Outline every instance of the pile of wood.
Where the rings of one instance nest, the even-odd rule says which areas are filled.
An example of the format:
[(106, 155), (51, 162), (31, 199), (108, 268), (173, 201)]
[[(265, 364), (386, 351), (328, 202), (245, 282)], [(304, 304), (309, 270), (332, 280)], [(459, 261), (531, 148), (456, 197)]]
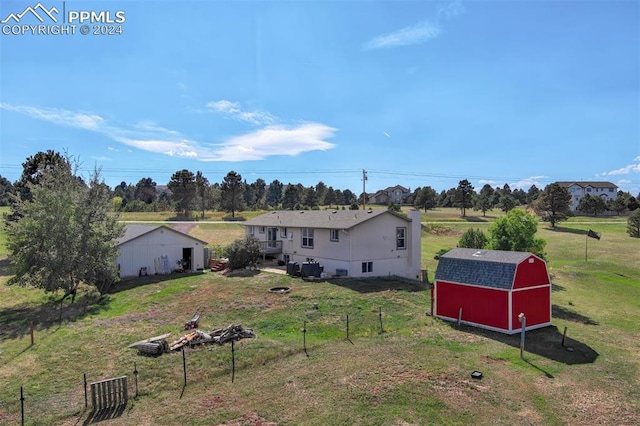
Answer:
[(170, 350), (176, 350), (181, 348), (186, 345), (192, 346), (196, 344), (208, 343), (212, 341), (212, 337), (206, 333), (196, 329), (181, 337), (170, 344), (169, 347)]
[(159, 355), (163, 353), (180, 349), (186, 345), (191, 347), (197, 345), (211, 343), (215, 343), (221, 345), (231, 341), (236, 341), (247, 338), (256, 338), (255, 334), (251, 329), (245, 328), (238, 324), (232, 324), (227, 327), (222, 329), (215, 329), (210, 332), (204, 332), (197, 329), (193, 330), (174, 341), (169, 344), (166, 340), (171, 334), (165, 334), (136, 342), (128, 346), (137, 349), (143, 354), (152, 355)]
[(218, 329), (211, 331), (210, 335), (211, 335), (215, 343), (219, 344), (223, 344), (232, 341), (237, 341), (241, 339), (248, 338), (255, 338), (256, 336), (254, 332), (250, 329), (244, 329), (241, 325), (237, 324), (232, 324), (224, 329)]
[(166, 338), (170, 336), (170, 334), (165, 334), (156, 336), (143, 340), (133, 343), (127, 347), (138, 349), (139, 352), (148, 355), (159, 355), (165, 352), (169, 352), (169, 346), (166, 340)]
[(169, 345), (169, 350), (177, 350), (186, 345), (192, 346), (200, 344), (215, 343), (220, 345), (232, 341), (237, 341), (246, 338), (256, 338), (255, 334), (251, 329), (247, 329), (238, 324), (232, 324), (223, 329), (216, 329), (208, 333), (199, 330), (195, 330), (187, 334), (176, 340)]

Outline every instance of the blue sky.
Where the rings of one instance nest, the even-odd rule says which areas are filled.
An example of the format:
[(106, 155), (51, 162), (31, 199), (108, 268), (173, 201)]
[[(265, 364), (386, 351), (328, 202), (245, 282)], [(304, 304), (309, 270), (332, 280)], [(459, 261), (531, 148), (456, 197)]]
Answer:
[[(249, 183), (259, 178), (314, 186), (319, 180), (333, 187), (361, 193), (363, 168), (368, 172), (367, 191), (398, 184), (413, 188), (428, 185), (439, 191), (455, 187), (461, 179), (468, 179), (478, 191), (485, 184), (527, 189), (532, 183), (541, 188), (556, 180), (607, 180), (636, 195), (640, 192), (640, 3), (636, 1), (477, 1), (455, 2), (415, 1), (90, 1), (31, 1), (1, 1), (0, 11), (0, 109), (0, 174), (15, 181), (27, 156), (46, 149), (65, 151), (79, 158), (85, 171), (97, 165), (110, 186), (149, 177), (164, 185), (177, 169), (201, 170), (210, 182), (220, 182), (229, 170), (237, 170)], [(90, 34), (80, 35), (80, 22), (70, 20), (73, 11), (101, 12), (105, 30), (121, 28), (123, 34), (93, 35), (96, 22), (88, 22)], [(48, 26), (76, 24), (75, 34), (51, 35), (25, 33), (21, 26), (41, 24), (28, 8), (32, 7)], [(47, 9), (57, 22), (43, 15)], [(119, 15), (125, 22), (110, 23)]]

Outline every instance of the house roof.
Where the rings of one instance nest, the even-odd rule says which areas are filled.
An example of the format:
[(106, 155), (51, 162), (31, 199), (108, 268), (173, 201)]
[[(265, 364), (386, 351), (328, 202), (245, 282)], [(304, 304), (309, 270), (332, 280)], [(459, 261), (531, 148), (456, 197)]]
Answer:
[(435, 277), (436, 280), (475, 285), (501, 289), (511, 289), (513, 284), (517, 265), (530, 257), (532, 253), (507, 251), (470, 249), (466, 248), (455, 248), (440, 257)]
[(575, 185), (582, 187), (588, 187), (588, 186), (596, 188), (608, 188), (612, 187), (617, 188), (617, 185), (610, 182), (602, 181), (557, 181), (558, 184), (564, 187), (569, 187)]
[(397, 189), (399, 189), (403, 192), (409, 192), (409, 189), (406, 188), (401, 185), (394, 185), (396, 186), (391, 186), (386, 188), (384, 191), (389, 192), (391, 192)]
[(350, 229), (364, 222), (385, 214), (390, 214), (411, 223), (410, 219), (401, 214), (384, 209), (375, 209), (373, 210), (307, 210), (297, 211), (287, 210), (273, 211), (262, 215), (242, 223), (242, 225), (248, 226), (295, 227), (325, 228), (330, 229)]
[(163, 225), (152, 225), (136, 224), (126, 225), (124, 235), (116, 240), (116, 246), (119, 246), (161, 228), (168, 230), (199, 242), (205, 245), (209, 243), (191, 236), (185, 233), (176, 230), (170, 227)]

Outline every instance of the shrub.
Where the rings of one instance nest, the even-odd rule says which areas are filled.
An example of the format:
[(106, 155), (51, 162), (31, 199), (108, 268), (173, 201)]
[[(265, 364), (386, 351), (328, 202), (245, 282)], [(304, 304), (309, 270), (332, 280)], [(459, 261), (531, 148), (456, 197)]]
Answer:
[(260, 249), (258, 240), (256, 238), (246, 237), (247, 238), (237, 240), (226, 247), (225, 252), (226, 256), (229, 260), (228, 266), (230, 270), (243, 268), (247, 266), (251, 266), (256, 264), (260, 256)]
[(640, 238), (640, 208), (633, 211), (630, 215), (627, 222), (627, 231), (629, 235), (634, 238)]

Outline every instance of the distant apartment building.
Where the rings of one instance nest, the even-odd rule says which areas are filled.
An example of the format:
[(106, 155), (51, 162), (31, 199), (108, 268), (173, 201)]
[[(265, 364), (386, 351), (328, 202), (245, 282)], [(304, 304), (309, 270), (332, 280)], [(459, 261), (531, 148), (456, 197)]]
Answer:
[(604, 199), (605, 202), (615, 199), (617, 196), (618, 187), (614, 184), (610, 182), (596, 182), (574, 181), (562, 181), (557, 183), (568, 189), (572, 199), (571, 210), (576, 211), (581, 198), (587, 194), (591, 196), (598, 196)]

